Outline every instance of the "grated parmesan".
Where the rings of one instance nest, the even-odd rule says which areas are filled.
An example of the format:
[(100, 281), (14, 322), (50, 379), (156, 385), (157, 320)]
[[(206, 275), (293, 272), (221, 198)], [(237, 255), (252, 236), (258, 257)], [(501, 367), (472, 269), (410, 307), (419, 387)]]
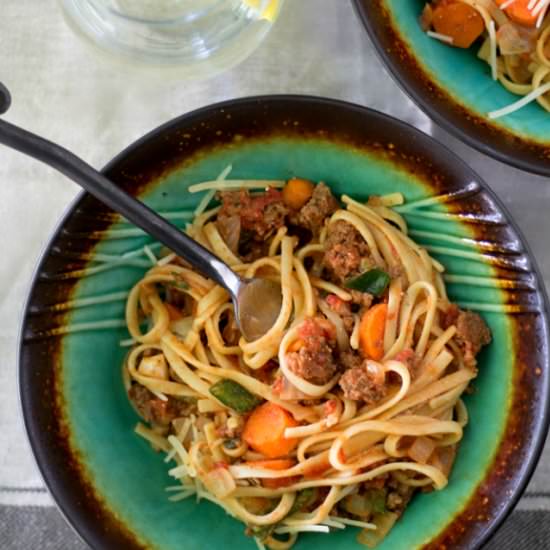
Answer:
[(550, 81), (540, 86), (519, 100), (503, 108), (488, 113), (488, 117), (493, 120), (510, 114), (522, 108), (528, 104), (535, 100), (539, 97), (550, 91)]
[(427, 35), (432, 38), (436, 39), (442, 42), (449, 44), (453, 44), (454, 40), (451, 36), (446, 35), (432, 31), (427, 31)]

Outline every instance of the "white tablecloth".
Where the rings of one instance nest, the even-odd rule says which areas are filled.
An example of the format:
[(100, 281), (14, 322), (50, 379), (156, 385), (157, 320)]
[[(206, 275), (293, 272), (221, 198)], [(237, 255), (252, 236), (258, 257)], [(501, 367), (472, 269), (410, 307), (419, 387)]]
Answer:
[[(287, 0), (278, 23), (257, 52), (235, 69), (203, 82), (189, 82), (179, 79), (176, 71), (164, 76), (119, 65), (93, 51), (69, 30), (54, 0), (2, 0), (0, 8), (0, 78), (12, 92), (14, 102), (6, 118), (67, 146), (99, 168), (117, 152), (144, 133), (171, 118), (201, 106), (224, 99), (266, 93), (300, 93), (336, 97), (372, 107), (409, 122), (440, 139), (468, 161), (504, 200), (531, 244), (547, 283), (550, 279), (550, 251), (548, 247), (550, 186), (543, 178), (527, 175), (483, 156), (435, 128), (393, 83), (379, 62), (348, 0)], [(17, 338), (23, 303), (37, 259), (61, 214), (78, 191), (75, 185), (41, 164), (0, 147), (0, 391), (0, 547), (5, 548), (44, 548), (44, 535), (52, 542), (63, 527), (54, 510), (44, 508), (44, 514), (27, 516), (32, 510), (27, 506), (52, 506), (31, 456), (19, 412), (16, 372)], [(550, 510), (550, 454), (548, 450), (520, 507), (532, 516), (515, 516), (516, 532), (534, 521), (537, 511)], [(29, 539), (25, 534), (35, 522), (37, 528)], [(75, 538), (66, 548), (75, 548)]]

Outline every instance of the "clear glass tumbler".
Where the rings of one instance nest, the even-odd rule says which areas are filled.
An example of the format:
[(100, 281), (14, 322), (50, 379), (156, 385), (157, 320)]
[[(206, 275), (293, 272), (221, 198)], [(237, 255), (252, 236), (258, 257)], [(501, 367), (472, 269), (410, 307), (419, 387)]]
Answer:
[(79, 33), (103, 50), (116, 54), (120, 57), (154, 66), (177, 66), (187, 76), (208, 76), (232, 66), (245, 59), (261, 42), (276, 20), (283, 0), (59, 0), (69, 24)]

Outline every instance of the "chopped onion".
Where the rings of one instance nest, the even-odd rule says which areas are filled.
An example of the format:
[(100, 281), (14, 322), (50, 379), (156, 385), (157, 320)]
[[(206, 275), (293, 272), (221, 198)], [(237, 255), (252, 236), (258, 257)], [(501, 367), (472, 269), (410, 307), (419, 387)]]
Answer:
[(212, 493), (216, 498), (223, 499), (227, 497), (235, 491), (237, 486), (234, 479), (228, 470), (223, 467), (218, 467), (206, 474), (203, 479), (203, 482), (208, 491)]
[(232, 216), (219, 218), (216, 223), (217, 223), (218, 230), (223, 239), (230, 250), (235, 253), (237, 252), (241, 233), (241, 224), (240, 217), (236, 215)]
[(345, 498), (342, 502), (342, 506), (344, 510), (353, 515), (362, 518), (369, 518), (372, 514), (372, 507), (369, 502), (367, 498), (358, 494), (353, 494)]
[(517, 55), (531, 51), (531, 45), (527, 39), (521, 35), (517, 27), (511, 23), (507, 23), (499, 28), (497, 32), (497, 40), (501, 54), (504, 55)]
[(409, 449), (408, 452), (409, 457), (416, 462), (423, 464), (426, 464), (434, 451), (436, 446), (434, 441), (428, 437), (417, 437)]
[(440, 447), (435, 451), (430, 459), (429, 464), (437, 468), (447, 477), (448, 477), (452, 468), (456, 455), (456, 448), (455, 444), (450, 446)]
[(157, 354), (142, 358), (137, 371), (144, 376), (161, 380), (168, 380), (168, 368), (164, 354)]
[(281, 376), (276, 382), (274, 388), (278, 396), (282, 400), (287, 400), (291, 401), (293, 400), (312, 399), (312, 397), (304, 393), (294, 386), (285, 376)]
[(191, 330), (193, 323), (193, 317), (184, 317), (171, 322), (169, 327), (172, 332), (177, 335), (183, 338), (187, 336), (188, 332)]
[(490, 16), (494, 19), (496, 23), (499, 27), (506, 24), (510, 21), (507, 16), (502, 9), (495, 4), (494, 0), (477, 0), (477, 2), (489, 12)]

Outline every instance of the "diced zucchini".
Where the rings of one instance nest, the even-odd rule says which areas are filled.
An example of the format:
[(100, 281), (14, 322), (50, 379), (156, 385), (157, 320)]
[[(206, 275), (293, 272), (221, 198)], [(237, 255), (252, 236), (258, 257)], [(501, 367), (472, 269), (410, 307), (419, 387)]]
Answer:
[(385, 271), (375, 268), (367, 271), (356, 277), (345, 282), (345, 286), (350, 289), (371, 294), (379, 298), (384, 292), (388, 286), (391, 280), (390, 276)]
[(251, 393), (245, 388), (233, 380), (223, 379), (211, 386), (209, 390), (211, 394), (219, 400), (223, 404), (239, 413), (243, 414), (251, 411), (262, 403), (263, 400)]

